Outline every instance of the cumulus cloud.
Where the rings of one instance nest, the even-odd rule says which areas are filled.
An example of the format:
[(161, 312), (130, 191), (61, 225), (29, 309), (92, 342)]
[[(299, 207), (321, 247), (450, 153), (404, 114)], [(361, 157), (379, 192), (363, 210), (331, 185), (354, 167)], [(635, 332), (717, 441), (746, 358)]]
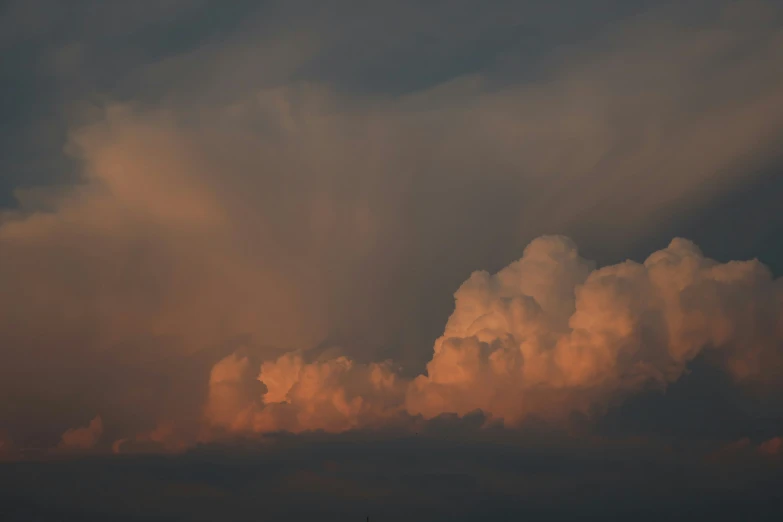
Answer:
[[(299, 353), (289, 353), (262, 364), (256, 381), (247, 380), (248, 359), (231, 355), (216, 364), (212, 371), (205, 417), (209, 424), (232, 431), (264, 432), (320, 430), (338, 432), (360, 427), (379, 426), (393, 419), (401, 411), (404, 383), (388, 362), (360, 364), (344, 356), (306, 363)], [(267, 389), (262, 394), (252, 394), (252, 384), (259, 382)]]
[(74, 428), (69, 429), (62, 434), (61, 441), (59, 447), (63, 449), (88, 450), (92, 448), (97, 444), (103, 433), (103, 422), (101, 416), (99, 415), (90, 421), (88, 425), (84, 427)]
[(763, 455), (773, 457), (780, 456), (783, 452), (783, 437), (775, 437), (760, 444), (758, 448), (759, 453)]
[(571, 414), (598, 415), (611, 403), (646, 389), (664, 389), (683, 375), (690, 362), (705, 351), (720, 355), (715, 359), (739, 383), (758, 380), (766, 375), (764, 360), (781, 360), (781, 289), (766, 267), (757, 261), (719, 263), (704, 256), (692, 242), (678, 238), (640, 263), (630, 261), (600, 268), (580, 256), (574, 242), (562, 236), (547, 236), (534, 240), (525, 250), (522, 258), (494, 274), (475, 272), (455, 293), (455, 308), (442, 335), (436, 342), (426, 373), (406, 383), (386, 365), (359, 365), (345, 356), (305, 364), (301, 355), (291, 353), (262, 364), (257, 379), (266, 386), (262, 394), (248, 392), (249, 359), (231, 355), (213, 367), (206, 416), (211, 423), (233, 430), (270, 431), (320, 429), (338, 431), (375, 424), (404, 413), (429, 419), (448, 413), (463, 415), (478, 410), (514, 426), (532, 415), (549, 420), (567, 420)]
[(172, 421), (163, 421), (152, 431), (140, 433), (133, 437), (125, 437), (115, 440), (112, 444), (111, 449), (113, 454), (136, 453), (152, 453), (165, 452), (174, 453), (183, 451), (192, 446), (196, 439), (195, 434), (184, 432), (182, 426)]
[(477, 271), (455, 294), (456, 307), (427, 367), (427, 375), (416, 378), (408, 391), (407, 404), (409, 411), (431, 417), (448, 410), (463, 414), (478, 408), (514, 422), (532, 413), (544, 417), (562, 417), (574, 412), (591, 413), (606, 407), (612, 399), (650, 387), (664, 387), (682, 376), (689, 362), (705, 350), (721, 350), (728, 371), (739, 381), (757, 379), (763, 372), (762, 359), (780, 359), (780, 292), (767, 268), (756, 261), (721, 263), (706, 258), (692, 242), (675, 238), (666, 249), (653, 253), (643, 263), (627, 262), (591, 271), (591, 264), (580, 257), (573, 242), (563, 237), (547, 237), (532, 241), (519, 261), (493, 275)]
[(4, 433), (0, 430), (0, 461), (11, 458), (14, 454), (14, 448), (13, 441)]

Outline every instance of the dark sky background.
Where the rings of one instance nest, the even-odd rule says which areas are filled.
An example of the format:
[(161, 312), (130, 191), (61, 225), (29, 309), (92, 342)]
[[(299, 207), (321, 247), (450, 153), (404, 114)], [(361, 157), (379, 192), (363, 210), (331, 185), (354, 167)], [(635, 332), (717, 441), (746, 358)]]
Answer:
[[(3, 520), (389, 520), (692, 520), (778, 520), (783, 512), (783, 170), (783, 12), (774, 0), (657, 2), (633, 0), (362, 2), (8, 0), (0, 3), (0, 515)], [(531, 352), (506, 360), (511, 377), (487, 377), (492, 358), (539, 335), (552, 357)], [(655, 252), (673, 258), (671, 272), (638, 265)], [(466, 282), (476, 270), (494, 273), (510, 267), (479, 290)], [(498, 314), (486, 331), (476, 329), (484, 314)], [(697, 244), (701, 254), (671, 241), (679, 236)], [(520, 257), (518, 289), (507, 284)], [(531, 242), (541, 235), (568, 236), (564, 239)]]

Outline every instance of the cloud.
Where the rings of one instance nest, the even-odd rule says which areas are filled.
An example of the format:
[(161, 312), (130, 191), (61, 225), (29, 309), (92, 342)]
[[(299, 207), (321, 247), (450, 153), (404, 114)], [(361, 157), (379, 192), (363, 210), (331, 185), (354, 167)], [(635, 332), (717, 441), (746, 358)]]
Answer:
[(417, 377), (407, 395), (408, 410), (431, 418), (447, 410), (463, 414), (478, 408), (512, 421), (531, 415), (563, 417), (575, 411), (590, 413), (594, 408), (603, 409), (614, 398), (652, 386), (664, 388), (681, 376), (689, 363), (704, 350), (721, 351), (726, 368), (738, 381), (751, 381), (767, 375), (762, 360), (780, 361), (780, 326), (783, 314), (780, 304), (780, 287), (763, 265), (754, 261), (721, 264), (707, 258), (689, 241), (675, 238), (667, 248), (649, 256), (642, 265), (631, 261), (590, 271), (591, 264), (579, 257), (575, 245), (566, 238), (548, 237), (532, 241), (521, 259), (493, 275), (477, 271), (455, 294), (456, 307), (424, 376)]
[[(533, 414), (556, 417), (603, 407), (620, 395), (671, 382), (706, 345), (720, 344), (725, 366), (740, 380), (773, 383), (780, 358), (768, 346), (780, 336), (770, 327), (779, 308), (761, 265), (750, 263), (689, 270), (687, 263), (709, 264), (684, 241), (671, 245), (663, 256), (678, 269), (629, 263), (594, 271), (564, 239), (535, 241), (525, 262), (496, 276), (476, 275), (458, 292), (457, 307), (444, 332), (450, 293), (477, 267), (496, 269), (519, 255), (523, 245), (542, 233), (567, 233), (604, 257), (627, 255), (620, 246), (643, 237), (678, 200), (687, 206), (706, 196), (702, 187), (720, 171), (736, 184), (778, 150), (771, 137), (783, 129), (780, 28), (734, 16), (700, 17), (694, 32), (656, 13), (596, 40), (546, 56), (536, 71), (522, 71), (521, 49), (510, 48), (494, 66), (445, 75), (414, 91), (355, 92), (346, 81), (325, 79), (313, 73), (356, 41), (356, 33), (293, 19), (290, 33), (257, 39), (252, 16), (238, 34), (122, 74), (126, 91), (70, 123), (67, 152), (78, 168), (78, 182), (62, 187), (19, 190), (19, 206), (0, 215), (0, 411), (16, 444), (56, 445), (64, 428), (99, 410), (109, 440), (148, 443), (160, 426), (175, 425), (169, 440), (196, 440), (202, 428), (194, 418), (226, 431), (344, 429), (381, 424), (398, 415), (482, 410), (512, 422)], [(683, 295), (665, 280), (670, 274), (695, 278)], [(446, 31), (438, 40), (442, 55), (459, 55)], [(422, 19), (406, 16), (392, 17), (413, 35)], [(377, 37), (391, 45), (397, 32), (384, 27)], [(84, 43), (81, 67), (89, 67), (93, 46)], [(395, 64), (369, 55), (363, 63)], [(334, 347), (339, 357), (320, 356)], [(376, 32), (360, 23), (353, 30)], [(432, 338), (443, 333), (431, 354)]]
[(510, 425), (519, 425), (531, 416), (552, 421), (567, 421), (574, 413), (594, 417), (629, 396), (650, 389), (663, 389), (686, 373), (689, 363), (704, 352), (718, 354), (715, 360), (740, 384), (766, 378), (771, 368), (761, 361), (781, 360), (781, 287), (759, 261), (720, 263), (705, 257), (692, 242), (676, 238), (666, 248), (650, 255), (643, 263), (627, 262), (600, 268), (580, 256), (574, 242), (562, 236), (545, 236), (531, 242), (521, 258), (495, 274), (476, 272), (455, 292), (455, 308), (437, 342), (426, 372), (407, 383), (386, 364), (360, 365), (344, 356), (305, 364), (301, 354), (289, 353), (261, 365), (258, 379), (267, 389), (254, 395), (247, 386), (251, 372), (248, 359), (230, 355), (213, 367), (206, 413), (208, 420), (231, 431), (299, 431), (311, 429), (342, 431), (397, 420), (405, 413), (430, 419), (453, 412), (461, 416), (479, 410)]
[[(231, 355), (217, 363), (212, 371), (205, 417), (210, 425), (236, 432), (260, 432), (322, 430), (330, 432), (339, 432), (357, 428), (378, 427), (392, 420), (400, 413), (405, 383), (394, 371), (389, 362), (381, 363), (360, 364), (343, 356), (331, 359), (306, 363), (301, 354), (289, 353), (262, 364), (256, 380), (248, 380), (248, 359)], [(252, 393), (253, 385), (260, 381), (265, 389), (262, 393)]]
[[(139, 118), (118, 107), (106, 114), (106, 120), (73, 135), (72, 150), (84, 159), (85, 182), (45, 199), (54, 206), (25, 208), (5, 216), (0, 223), (0, 277), (10, 290), (1, 301), (0, 337), (7, 348), (1, 355), (4, 369), (17, 368), (3, 377), (5, 391), (21, 398), (21, 402), (0, 401), (0, 407), (18, 430), (22, 427), (21, 410), (34, 408), (42, 421), (48, 408), (61, 423), (67, 409), (57, 407), (58, 399), (105, 412), (110, 426), (123, 421), (134, 432), (149, 429), (175, 412), (187, 418), (189, 405), (201, 407), (201, 387), (190, 389), (202, 361), (214, 362), (203, 355), (242, 335), (278, 351), (316, 344), (326, 333), (315, 275), (274, 245), (277, 239), (264, 234), (260, 221), (238, 226), (226, 214), (245, 211), (233, 197), (220, 198), (212, 168), (198, 158), (198, 139), (176, 130), (163, 119)], [(40, 391), (52, 401), (37, 401), (22, 376), (28, 370), (42, 376)], [(139, 391), (138, 381), (152, 385)]]
[(59, 447), (63, 449), (88, 450), (92, 448), (97, 444), (103, 433), (103, 424), (100, 414), (90, 421), (87, 427), (73, 428), (69, 429), (62, 434), (61, 441)]

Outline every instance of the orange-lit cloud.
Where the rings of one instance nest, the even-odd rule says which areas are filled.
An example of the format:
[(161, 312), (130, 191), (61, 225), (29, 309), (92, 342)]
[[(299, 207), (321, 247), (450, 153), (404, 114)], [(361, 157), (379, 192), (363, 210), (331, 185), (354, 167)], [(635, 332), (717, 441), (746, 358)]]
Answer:
[(85, 450), (93, 448), (97, 444), (103, 433), (103, 423), (100, 415), (92, 419), (87, 426), (78, 428), (72, 428), (63, 433), (59, 447), (63, 449), (70, 449)]
[[(693, 358), (708, 349), (720, 354), (728, 371), (740, 381), (775, 382), (781, 365), (781, 288), (758, 262), (715, 264), (682, 239), (640, 264), (626, 263), (596, 270), (561, 236), (535, 240), (521, 259), (495, 275), (477, 272), (457, 290), (454, 312), (432, 350), (431, 324), (438, 325), (449, 311), (434, 308), (474, 269), (505, 265), (532, 237), (589, 222), (595, 244), (617, 244), (657, 225), (656, 213), (675, 200), (690, 204), (705, 196), (701, 188), (719, 171), (741, 184), (746, 171), (780, 149), (769, 137), (783, 129), (782, 32), (722, 16), (698, 32), (651, 20), (607, 37), (604, 50), (568, 51), (538, 80), (497, 85), (491, 75), (462, 77), (409, 94), (353, 97), (324, 84), (290, 81), (231, 84), (231, 68), (270, 71), (255, 61), (276, 54), (262, 42), (244, 42), (244, 54), (229, 46), (151, 67), (145, 84), (161, 85), (184, 72), (212, 74), (226, 90), (202, 92), (198, 81), (156, 103), (108, 104), (71, 129), (67, 150), (81, 177), (68, 187), (18, 190), (19, 207), (0, 214), (0, 413), (17, 445), (42, 432), (55, 447), (63, 430), (100, 411), (105, 435), (120, 451), (143, 445), (175, 448), (215, 431), (338, 430), (380, 425), (404, 415), (465, 414), (477, 408), (512, 423), (534, 414), (559, 419), (575, 411), (590, 412), (648, 386), (662, 387), (678, 378)], [(323, 342), (343, 350), (333, 358), (316, 354)], [(405, 376), (423, 373), (408, 383), (385, 358), (407, 366)], [(289, 71), (288, 54), (277, 65)]]
[(527, 247), (522, 258), (497, 273), (475, 272), (455, 294), (455, 309), (437, 343), (426, 373), (406, 383), (386, 365), (359, 365), (344, 356), (305, 364), (301, 355), (290, 353), (261, 365), (258, 377), (267, 390), (253, 392), (249, 359), (231, 355), (213, 367), (206, 413), (208, 421), (231, 431), (321, 430), (338, 431), (380, 423), (402, 413), (432, 418), (445, 413), (467, 414), (479, 410), (514, 425), (531, 415), (552, 420), (566, 420), (572, 413), (599, 414), (609, 403), (649, 388), (664, 388), (681, 377), (690, 362), (706, 349), (720, 354), (726, 370), (740, 383), (760, 378), (764, 373), (761, 358), (780, 357), (781, 290), (765, 266), (756, 261), (720, 263), (705, 257), (693, 243), (679, 238), (641, 263), (630, 262), (599, 268), (579, 256), (575, 243), (559, 235), (538, 238)]
[[(359, 364), (345, 357), (306, 363), (300, 354), (290, 353), (262, 364), (257, 379), (248, 375), (248, 359), (231, 355), (219, 362), (212, 370), (209, 395), (204, 417), (210, 425), (232, 431), (260, 432), (322, 430), (336, 432), (362, 427), (382, 425), (400, 412), (404, 393), (404, 383), (388, 363)], [(266, 390), (263, 394), (252, 391), (260, 380)]]

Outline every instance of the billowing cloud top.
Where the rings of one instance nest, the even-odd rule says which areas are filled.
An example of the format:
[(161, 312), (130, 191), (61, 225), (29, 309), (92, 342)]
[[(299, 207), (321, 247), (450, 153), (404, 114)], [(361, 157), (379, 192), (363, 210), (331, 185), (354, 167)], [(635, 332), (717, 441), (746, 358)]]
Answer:
[[(493, 275), (476, 271), (455, 294), (455, 307), (424, 374), (404, 384), (388, 365), (360, 365), (344, 356), (305, 363), (299, 354), (291, 353), (262, 364), (256, 378), (248, 370), (248, 360), (231, 354), (212, 369), (206, 422), (234, 431), (321, 430), (338, 431), (375, 424), (394, 415), (422, 416), (426, 419), (449, 413), (464, 415), (479, 410), (512, 426), (531, 415), (553, 421), (567, 420), (571, 414), (598, 415), (611, 403), (649, 388), (664, 388), (681, 377), (690, 362), (705, 351), (716, 353), (715, 361), (739, 383), (775, 380), (781, 366), (783, 334), (783, 287), (759, 261), (720, 263), (704, 257), (694, 243), (677, 238), (665, 249), (651, 254), (643, 264), (630, 262), (594, 269), (594, 264), (580, 257), (575, 244), (566, 237), (548, 236), (534, 240), (525, 250), (522, 258)], [(257, 379), (267, 388), (253, 392), (248, 385)]]

